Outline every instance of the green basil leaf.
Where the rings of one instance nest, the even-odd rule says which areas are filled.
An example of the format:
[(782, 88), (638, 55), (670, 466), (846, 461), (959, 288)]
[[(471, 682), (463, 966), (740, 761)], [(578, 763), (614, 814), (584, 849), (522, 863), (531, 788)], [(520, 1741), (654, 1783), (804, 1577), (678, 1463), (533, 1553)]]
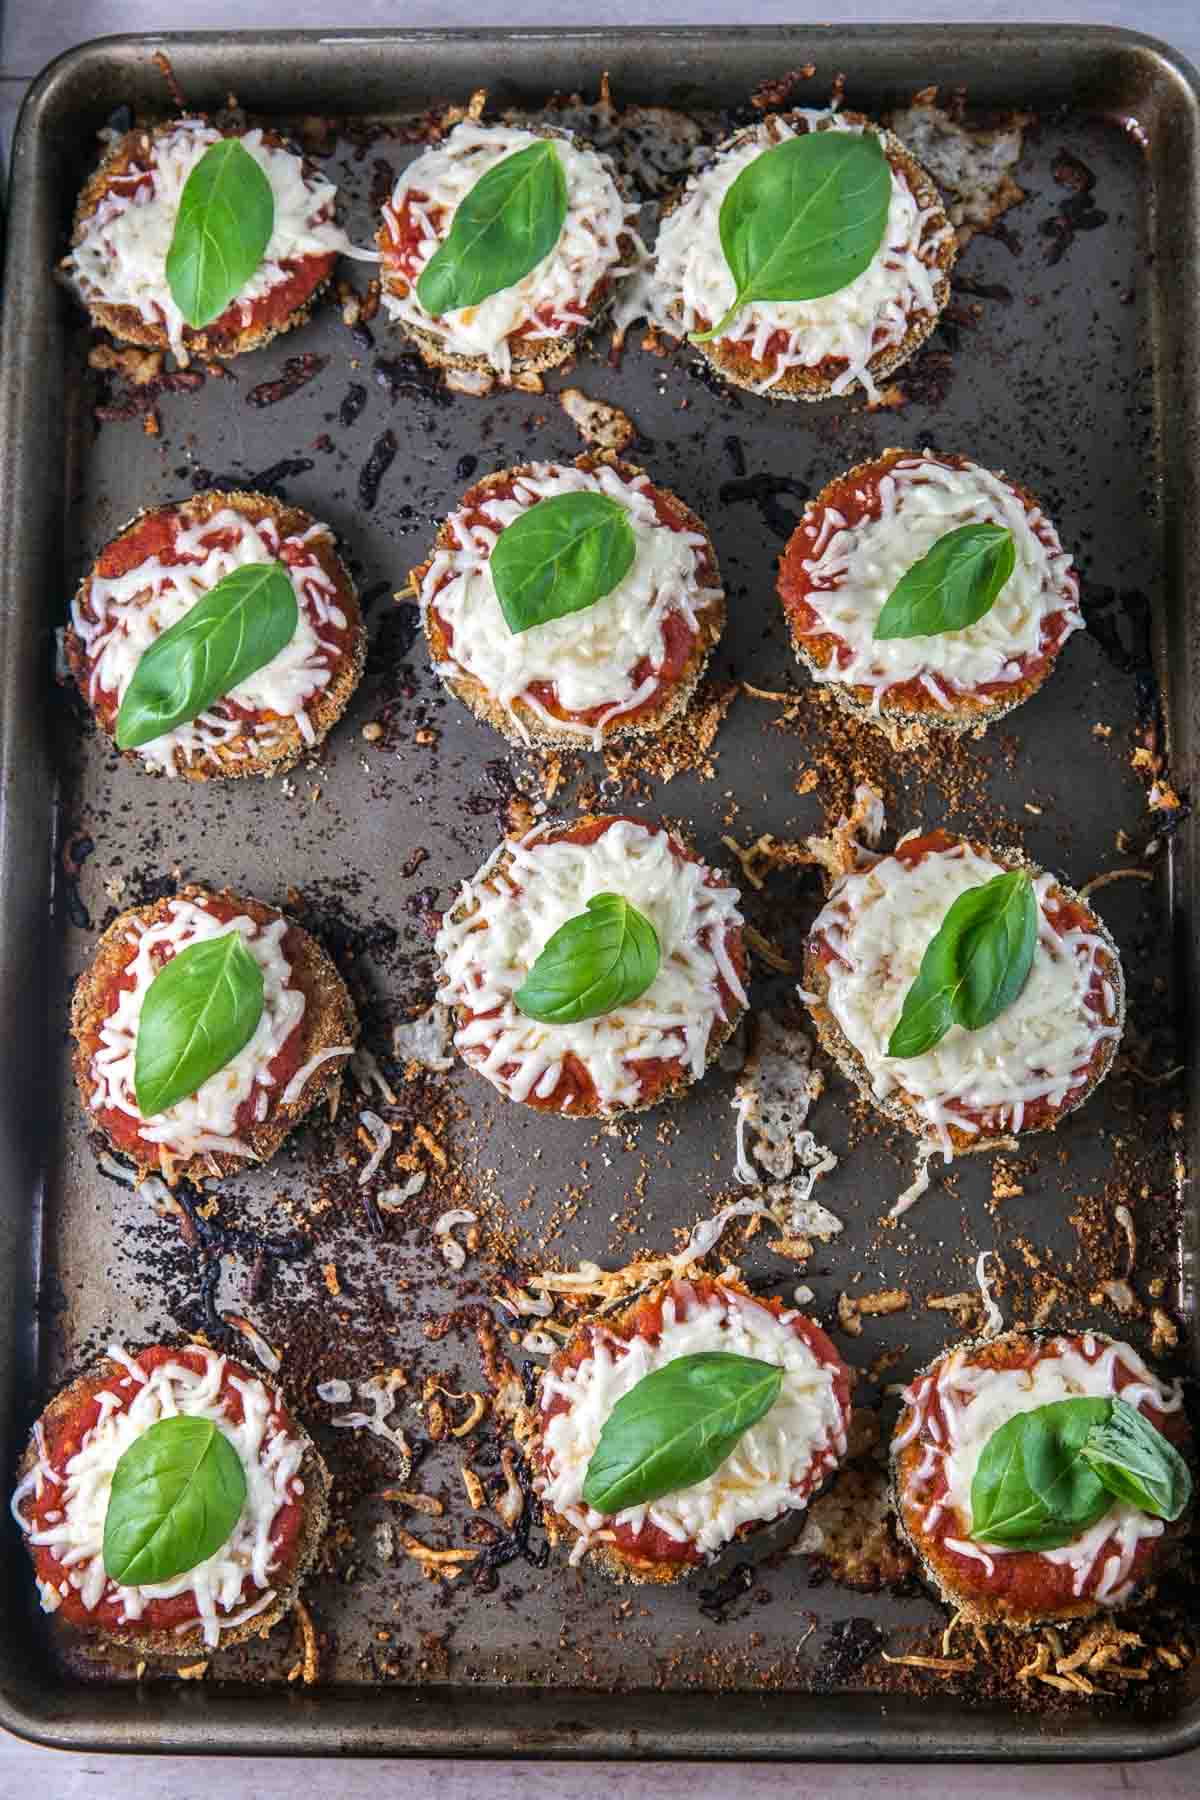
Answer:
[(703, 1352), (680, 1357), (646, 1376), (618, 1401), (605, 1423), (587, 1469), (582, 1495), (585, 1503), (599, 1513), (611, 1515), (690, 1486), (712, 1474), (730, 1454), (743, 1433), (766, 1414), (779, 1395), (784, 1371), (774, 1364), (725, 1352)]
[(153, 1117), (191, 1094), (235, 1057), (255, 1033), (264, 1008), (264, 973), (236, 930), (186, 946), (167, 962), (152, 980), (143, 1000), (136, 1039), (134, 1085), (138, 1107), (144, 1119)]
[(654, 925), (619, 895), (604, 892), (589, 899), (586, 911), (567, 920), (547, 941), (513, 1000), (520, 1013), (545, 1024), (569, 1024), (606, 1014), (640, 997), (653, 983), (660, 964), (660, 947)]
[(1119, 1398), (1112, 1401), (1110, 1417), (1095, 1424), (1082, 1445), (1081, 1455), (1111, 1495), (1159, 1518), (1174, 1522), (1186, 1509), (1191, 1499), (1192, 1480), (1188, 1464), (1176, 1448), (1139, 1410)]
[(966, 629), (988, 614), (1015, 568), (1015, 542), (1010, 529), (981, 522), (956, 528), (938, 538), (929, 551), (906, 571), (885, 603), (874, 628), (874, 640), (907, 639)]
[(1039, 911), (1031, 877), (1026, 870), (1013, 870), (962, 893), (948, 910), (942, 924), (926, 950), (916, 979), (909, 989), (888, 1044), (888, 1056), (913, 1059), (934, 1047), (954, 1023), (972, 1031), (982, 1029), (1010, 1006), (1020, 994), (1029, 975), (1037, 945)]
[(1072, 1542), (1109, 1510), (1113, 1496), (1081, 1456), (1083, 1445), (1093, 1428), (1107, 1420), (1111, 1409), (1110, 1400), (1081, 1398), (1056, 1402), (1014, 1416), (994, 1432), (982, 1451), (971, 1489), (971, 1539), (1014, 1550), (1049, 1550)]
[(292, 640), (300, 617), (294, 588), (285, 566), (274, 562), (242, 565), (225, 576), (186, 615), (155, 640), (140, 658), (119, 709), (115, 737), (120, 749), (137, 748), (192, 719), (270, 661)]
[(636, 541), (627, 510), (606, 495), (583, 491), (540, 500), (502, 530), (490, 557), (489, 566), (503, 616), (513, 634), (590, 607), (614, 589), (626, 576), (636, 556)]
[(163, 1583), (198, 1566), (220, 1549), (234, 1531), (247, 1495), (246, 1477), (239, 1454), (212, 1420), (178, 1414), (156, 1422), (131, 1444), (116, 1464), (104, 1524), (102, 1557), (109, 1578), (127, 1587)]
[(567, 186), (561, 159), (552, 141), (542, 140), (510, 155), (480, 178), (456, 208), (448, 235), (421, 272), (416, 285), (417, 298), (426, 312), (435, 317), (474, 305), (518, 282), (552, 252), (559, 239), (567, 213)]
[(184, 186), (164, 270), (174, 300), (189, 326), (198, 330), (220, 316), (259, 268), (273, 231), (275, 207), (271, 185), (263, 169), (237, 138), (226, 138), (208, 148), (194, 166)]
[(890, 167), (875, 133), (826, 130), (790, 138), (763, 152), (743, 169), (724, 196), (719, 217), (720, 242), (737, 291), (727, 313), (707, 332), (692, 334), (692, 341), (703, 343), (722, 336), (740, 309), (752, 301), (800, 301), (818, 298), (845, 288), (869, 267), (884, 238), (892, 191)]

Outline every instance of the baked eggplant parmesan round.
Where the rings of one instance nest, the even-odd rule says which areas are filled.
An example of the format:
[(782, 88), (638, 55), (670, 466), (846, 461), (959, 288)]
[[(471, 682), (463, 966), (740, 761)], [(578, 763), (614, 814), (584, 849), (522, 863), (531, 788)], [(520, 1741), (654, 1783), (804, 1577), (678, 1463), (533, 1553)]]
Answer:
[(329, 957), (309, 934), (271, 906), (230, 893), (185, 886), (178, 894), (122, 913), (102, 936), (93, 960), (76, 985), (71, 1014), (76, 1081), (88, 1117), (117, 1153), (133, 1162), (139, 1176), (159, 1174), (172, 1184), (181, 1176), (196, 1180), (224, 1176), (270, 1159), (293, 1127), (323, 1099), (334, 1096), (357, 1035), (357, 1020), (345, 985)]
[(609, 160), (562, 129), (531, 130), (464, 119), (402, 172), (384, 209), (379, 234), (383, 305), (430, 365), (455, 371), (484, 393), (494, 382), (511, 383), (564, 363), (610, 306), (619, 280), (635, 268), (642, 253), (633, 229), (639, 208), (623, 196)]
[(746, 1004), (747, 963), (737, 892), (663, 827), (619, 816), (588, 815), (570, 823), (547, 824), (502, 843), (460, 893), (444, 917), (436, 942), (441, 978), (437, 997), (456, 1013), (455, 1047), (465, 1061), (510, 1100), (570, 1117), (613, 1116), (654, 1106), (698, 1080), (732, 1032)]
[[(304, 321), (330, 277), (337, 256), (352, 248), (335, 219), (337, 191), (275, 133), (258, 129), (220, 130), (201, 118), (187, 118), (153, 129), (137, 128), (117, 138), (82, 191), (76, 211), (70, 252), (62, 263), (65, 275), (95, 324), (123, 343), (172, 350), (182, 365), (195, 356), (227, 357), (255, 348)], [(171, 255), (185, 189), (198, 164), (216, 145), (235, 140), (260, 171), (270, 191), (254, 196), (270, 231), (257, 264), (222, 310), (201, 326), (189, 323), (175, 292), (184, 292)], [(234, 247), (221, 242), (223, 260)]]
[(670, 1280), (612, 1319), (588, 1321), (553, 1358), (539, 1382), (534, 1450), (535, 1483), (550, 1523), (569, 1541), (572, 1564), (588, 1556), (618, 1580), (672, 1583), (711, 1561), (730, 1543), (806, 1505), (845, 1455), (850, 1414), (850, 1375), (822, 1328), (778, 1300), (753, 1297), (738, 1281), (695, 1277)]
[(843, 706), (902, 739), (906, 727), (977, 732), (1033, 694), (1048, 677), (1067, 638), (1082, 625), (1077, 574), (1053, 524), (1027, 489), (960, 456), (891, 449), (830, 482), (806, 508), (781, 560), (778, 587), (797, 657)]
[(329, 528), (302, 511), (264, 494), (214, 491), (140, 514), (105, 548), (73, 599), (64, 650), (77, 685), (98, 723), (132, 762), (152, 773), (197, 781), (281, 773), (318, 746), (347, 707), (363, 671), (366, 637), (357, 596)]
[[(813, 401), (860, 388), (872, 401), (879, 398), (878, 384), (926, 341), (949, 297), (948, 274), (957, 246), (934, 183), (896, 136), (859, 115), (798, 110), (769, 116), (731, 136), (665, 207), (650, 278), (650, 316), (674, 335), (691, 338), (713, 368), (730, 383), (774, 398)], [(788, 142), (827, 136), (867, 138), (879, 151), (874, 168), (827, 169), (825, 144), (809, 170)]]
[[(686, 710), (725, 622), (725, 603), (715, 551), (704, 524), (688, 507), (634, 466), (587, 454), (573, 464), (537, 463), (500, 471), (475, 484), (439, 530), (433, 553), (412, 575), (434, 666), (449, 689), (479, 716), (516, 743), (598, 748), (616, 738), (653, 734)], [(521, 609), (522, 582), (547, 561), (545, 537), (513, 568), (514, 525), (525, 536), (557, 520), (560, 535), (546, 593)]]
[(892, 1444), (894, 1496), (899, 1523), (934, 1591), (969, 1620), (1018, 1626), (1086, 1617), (1123, 1604), (1170, 1560), (1188, 1524), (1191, 1442), (1179, 1384), (1160, 1381), (1131, 1347), (1093, 1332), (1048, 1337), (1016, 1330), (987, 1342), (969, 1342), (943, 1355), (909, 1385)]
[(329, 1472), (315, 1447), (276, 1391), (244, 1366), (197, 1343), (157, 1345), (132, 1353), (114, 1344), (100, 1362), (61, 1391), (40, 1416), (21, 1462), (11, 1508), (31, 1556), (42, 1608), (85, 1636), (154, 1656), (176, 1657), (229, 1645), (265, 1631), (290, 1611), (321, 1544), (328, 1518)]
[(869, 858), (836, 880), (808, 938), (803, 991), (824, 1049), (870, 1102), (949, 1157), (996, 1147), (997, 1141), (1051, 1128), (1083, 1103), (1111, 1067), (1124, 1022), (1125, 988), (1118, 950), (1104, 925), (1071, 889), (1022, 860), (938, 830), (904, 838), (890, 855)]

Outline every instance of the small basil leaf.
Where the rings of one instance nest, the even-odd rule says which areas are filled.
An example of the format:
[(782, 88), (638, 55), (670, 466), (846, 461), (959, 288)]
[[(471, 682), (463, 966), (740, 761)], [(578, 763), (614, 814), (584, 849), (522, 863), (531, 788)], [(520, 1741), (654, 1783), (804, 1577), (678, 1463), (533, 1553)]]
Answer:
[(242, 565), (224, 577), (174, 625), (160, 635), (140, 657), (119, 709), (115, 736), (119, 749), (136, 748), (191, 720), (269, 662), (293, 639), (300, 616), (294, 589), (285, 566), (274, 562)]
[(640, 997), (653, 983), (660, 964), (660, 947), (654, 925), (619, 895), (604, 892), (589, 899), (586, 911), (567, 920), (547, 941), (513, 1000), (520, 1013), (545, 1024), (569, 1024), (606, 1014)]
[(917, 976), (905, 997), (899, 1019), (888, 1041), (888, 1056), (910, 1059), (933, 1049), (954, 1023), (972, 1032), (983, 1028), (1013, 1004), (1027, 981), (1037, 946), (1039, 911), (1031, 877), (1025, 870), (1014, 870), (963, 892), (948, 910), (942, 924), (926, 950)]
[(153, 1117), (191, 1094), (235, 1057), (254, 1035), (264, 1008), (264, 982), (261, 967), (247, 950), (238, 931), (230, 931), (185, 947), (169, 960), (152, 980), (143, 1000), (135, 1047), (135, 1097), (143, 1118)]
[(891, 170), (875, 133), (826, 130), (790, 138), (759, 155), (743, 169), (724, 196), (719, 217), (720, 242), (736, 289), (735, 299), (719, 322), (703, 333), (691, 334), (696, 343), (721, 337), (741, 308), (752, 301), (798, 301), (818, 298), (845, 288), (870, 265), (884, 239), (892, 191)]
[(104, 1524), (102, 1555), (105, 1571), (111, 1579), (125, 1586), (157, 1585), (197, 1567), (221, 1548), (236, 1527), (247, 1493), (245, 1473), (237, 1451), (212, 1420), (178, 1414), (159, 1421), (134, 1440), (116, 1464)]
[(1177, 1449), (1139, 1410), (1119, 1398), (1113, 1401), (1109, 1418), (1094, 1425), (1083, 1444), (1080, 1454), (1111, 1495), (1161, 1519), (1175, 1521), (1186, 1509), (1191, 1499), (1192, 1480), (1188, 1465)]
[(966, 629), (988, 614), (1015, 568), (1015, 542), (1010, 529), (980, 522), (959, 527), (941, 536), (927, 552), (905, 572), (884, 605), (874, 628), (874, 640), (906, 639)]
[(992, 1433), (981, 1454), (971, 1488), (971, 1539), (1015, 1550), (1049, 1550), (1072, 1542), (1109, 1510), (1113, 1497), (1081, 1457), (1082, 1446), (1092, 1428), (1109, 1417), (1109, 1400), (1080, 1398), (1057, 1402), (1016, 1415)]
[(577, 492), (540, 500), (501, 531), (488, 563), (501, 611), (513, 635), (590, 607), (620, 584), (634, 562), (637, 546), (627, 510), (604, 494)]
[(587, 1470), (581, 1497), (596, 1512), (611, 1515), (698, 1483), (714, 1472), (730, 1454), (741, 1436), (770, 1410), (781, 1390), (783, 1370), (774, 1364), (725, 1352), (703, 1352), (680, 1357), (646, 1376), (617, 1402), (605, 1423)]
[(542, 140), (507, 157), (480, 178), (456, 208), (447, 237), (423, 269), (416, 285), (417, 298), (426, 312), (435, 317), (474, 305), (518, 282), (552, 252), (560, 236), (567, 213), (567, 187), (562, 162), (552, 141)]
[(188, 325), (198, 330), (220, 316), (259, 268), (274, 228), (274, 199), (268, 176), (237, 138), (227, 138), (209, 147), (195, 164), (184, 185), (164, 270), (171, 294)]

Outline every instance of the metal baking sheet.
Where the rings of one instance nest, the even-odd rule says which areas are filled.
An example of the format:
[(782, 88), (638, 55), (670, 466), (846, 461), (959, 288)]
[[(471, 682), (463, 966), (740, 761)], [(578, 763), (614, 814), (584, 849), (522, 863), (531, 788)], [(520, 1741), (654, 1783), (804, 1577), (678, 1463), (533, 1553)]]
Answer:
[[(616, 100), (704, 113), (709, 131), (765, 79), (813, 63), (800, 99), (818, 105), (843, 72), (847, 103), (878, 115), (931, 83), (966, 89), (972, 108), (1029, 109), (1019, 206), (959, 262), (954, 310), (903, 382), (904, 405), (871, 413), (859, 401), (777, 408), (697, 379), (688, 356), (648, 357), (634, 333), (618, 368), (599, 348), (541, 395), (449, 396), (421, 374), (382, 318), (355, 336), (328, 305), (305, 329), (156, 404), (159, 432), (97, 418), (85, 321), (50, 278), (99, 129), (116, 107), (168, 111), (151, 37), (107, 39), (61, 57), (32, 89), (14, 151), (0, 374), (0, 1243), (0, 1468), (10, 1471), (31, 1419), (58, 1381), (109, 1342), (205, 1329), (204, 1288), (284, 1348), (284, 1378), (336, 1470), (339, 1532), (310, 1597), (323, 1642), (320, 1686), (287, 1682), (296, 1652), (281, 1629), (262, 1653), (224, 1653), (200, 1682), (153, 1681), (65, 1656), (34, 1610), (26, 1560), (13, 1534), (0, 1561), (0, 1722), (37, 1740), (71, 1748), (601, 1757), (1134, 1758), (1200, 1741), (1200, 1697), (1186, 1680), (1165, 1700), (1042, 1710), (978, 1689), (873, 1690), (855, 1653), (941, 1621), (921, 1594), (857, 1594), (786, 1553), (796, 1522), (672, 1591), (615, 1590), (558, 1562), (502, 1568), (494, 1591), (435, 1585), (377, 1554), (387, 1450), (334, 1431), (312, 1384), (392, 1364), (478, 1386), (468, 1308), (484, 1301), (498, 1253), (517, 1274), (550, 1231), (553, 1255), (616, 1264), (713, 1211), (732, 1186), (732, 1076), (716, 1073), (672, 1111), (610, 1130), (527, 1115), (468, 1073), (398, 1091), (397, 1146), (427, 1118), (483, 1212), (490, 1245), (457, 1278), (440, 1271), (424, 1211), (373, 1236), (354, 1181), (353, 1107), (223, 1193), (220, 1221), (301, 1245), (246, 1299), (251, 1240), (205, 1255), (96, 1165), (69, 1079), (65, 1023), (68, 989), (110, 914), (179, 874), (288, 905), (324, 937), (355, 985), (373, 1050), (431, 991), (429, 920), (494, 845), (515, 789), (539, 793), (540, 772), (442, 694), (406, 610), (390, 600), (472, 473), (583, 448), (554, 394), (567, 381), (626, 408), (640, 432), (632, 454), (709, 521), (729, 588), (731, 620), (712, 675), (800, 695), (796, 705), (736, 697), (704, 773), (630, 783), (581, 758), (602, 804), (684, 821), (709, 859), (731, 862), (720, 840), (802, 836), (838, 813), (860, 774), (881, 779), (894, 832), (923, 821), (988, 831), (1077, 882), (1138, 860), (1154, 838), (1153, 882), (1117, 881), (1097, 899), (1130, 964), (1132, 1062), (1145, 1073), (1194, 1060), (1194, 824), (1152, 811), (1132, 752), (1165, 753), (1179, 793), (1190, 783), (1196, 686), (1192, 594), (1200, 577), (1197, 404), (1198, 100), (1194, 74), (1162, 45), (1100, 28), (843, 29), (191, 35), (165, 41), (189, 105), (218, 108), (231, 90), (256, 115), (342, 121), (333, 156), (356, 242), (371, 230), (371, 194), (413, 153), (399, 121), (486, 83), (494, 106), (541, 106), (553, 90), (594, 97), (607, 70)], [(371, 664), (355, 703), (321, 755), (282, 785), (155, 783), (118, 762), (49, 672), (68, 593), (98, 548), (137, 508), (188, 493), (212, 478), (277, 489), (335, 526), (370, 603)], [(985, 740), (942, 754), (893, 756), (829, 723), (793, 668), (773, 591), (774, 561), (801, 500), (836, 472), (892, 443), (959, 449), (1010, 471), (1042, 496), (1082, 567), (1089, 624), (1043, 691)], [(745, 1268), (784, 1295), (803, 1280), (835, 1333), (837, 1296), (903, 1283), (913, 1304), (836, 1341), (860, 1368), (896, 1351), (883, 1382), (905, 1377), (958, 1329), (924, 1299), (967, 1287), (978, 1249), (999, 1252), (1006, 1317), (1026, 1317), (1049, 1277), (1063, 1289), (1052, 1323), (1118, 1324), (1088, 1294), (1121, 1255), (1112, 1206), (1129, 1199), (1141, 1241), (1138, 1281), (1162, 1277), (1161, 1304), (1186, 1325), (1193, 1313), (1197, 1213), (1184, 1185), (1197, 1125), (1181, 1086), (1148, 1087), (1127, 1069), (1057, 1133), (1021, 1148), (1014, 1193), (996, 1199), (989, 1158), (954, 1165), (897, 1228), (877, 1222), (911, 1174), (911, 1147), (861, 1121), (835, 1075), (810, 1122), (842, 1159), (818, 1192), (848, 1228), (801, 1269), (753, 1246)], [(815, 880), (776, 873), (747, 902), (750, 919), (793, 952), (820, 900)], [(1083, 229), (1064, 227), (1063, 150), (1095, 176)], [(313, 380), (271, 406), (249, 397), (304, 352), (326, 359)], [(414, 1485), (459, 1494), (458, 1446), (427, 1444)], [(701, 1611), (698, 1590), (752, 1559), (753, 1584), (715, 1620)], [(373, 505), (361, 471), (386, 432), (397, 446)], [(754, 1006), (785, 1007), (789, 984), (759, 971)], [(461, 1500), (437, 1540), (463, 1542)]]

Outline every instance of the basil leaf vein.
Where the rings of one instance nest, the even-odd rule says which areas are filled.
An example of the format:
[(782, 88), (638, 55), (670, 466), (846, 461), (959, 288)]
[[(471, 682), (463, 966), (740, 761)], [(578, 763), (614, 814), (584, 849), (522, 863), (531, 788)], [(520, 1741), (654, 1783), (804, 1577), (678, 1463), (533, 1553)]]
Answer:
[(518, 282), (552, 252), (559, 239), (567, 213), (567, 184), (561, 159), (552, 141), (542, 140), (510, 155), (483, 175), (455, 209), (449, 233), (422, 271), (416, 284), (416, 297), (427, 313), (436, 317), (474, 305)]
[(144, 1119), (153, 1117), (194, 1092), (236, 1056), (255, 1034), (265, 1004), (263, 971), (235, 930), (185, 947), (164, 964), (147, 989), (140, 1014), (135, 1049), (134, 1087), (138, 1107)]
[(956, 528), (938, 538), (928, 552), (903, 573), (881, 611), (873, 633), (875, 641), (913, 638), (966, 629), (988, 614), (1015, 569), (1015, 540), (1010, 529), (987, 523), (973, 523)]
[(270, 662), (293, 639), (299, 620), (299, 609), (291, 579), (284, 564), (273, 562), (242, 565), (218, 581), (211, 591), (150, 645), (138, 662), (119, 709), (115, 735), (119, 749), (136, 748), (197, 717), (214, 702)]
[(623, 897), (603, 892), (588, 900), (586, 911), (567, 920), (547, 941), (514, 998), (515, 1007), (525, 1016), (549, 1024), (570, 1024), (606, 1014), (636, 999), (652, 985), (660, 964), (659, 940), (653, 924)]
[(1189, 1505), (1192, 1489), (1191, 1474), (1186, 1461), (1173, 1444), (1136, 1408), (1119, 1398), (1113, 1400), (1108, 1418), (1095, 1424), (1082, 1445), (1081, 1456), (1112, 1495), (1168, 1522), (1178, 1519)]
[(735, 299), (722, 318), (706, 332), (692, 334), (692, 341), (702, 343), (721, 337), (740, 310), (752, 301), (808, 301), (843, 289), (865, 271), (883, 243), (891, 197), (891, 170), (876, 133), (825, 130), (790, 138), (761, 153), (741, 171), (726, 193), (720, 209), (719, 230), (722, 249), (735, 285)]
[(1018, 998), (1030, 973), (1037, 944), (1039, 911), (1031, 877), (1026, 870), (1013, 870), (965, 891), (954, 901), (924, 954), (918, 974), (908, 991), (886, 1049), (888, 1057), (913, 1058), (934, 1048), (954, 1023), (975, 1032), (993, 1021)]
[(618, 586), (633, 565), (638, 548), (627, 510), (608, 496), (592, 492), (576, 492), (542, 499), (501, 530), (488, 564), (502, 614), (513, 635), (590, 607)]
[(783, 1371), (776, 1365), (726, 1352), (702, 1352), (680, 1357), (647, 1375), (617, 1402), (604, 1425), (586, 1473), (581, 1497), (592, 1510), (609, 1516), (703, 1481), (725, 1461), (743, 1434), (769, 1411), (780, 1393)]
[(187, 1414), (162, 1418), (134, 1440), (116, 1464), (104, 1523), (102, 1553), (105, 1571), (111, 1579), (129, 1587), (161, 1583), (198, 1566), (219, 1550), (234, 1530), (246, 1498), (246, 1477), (239, 1454), (214, 1422)]
[(188, 325), (198, 330), (220, 316), (259, 268), (274, 229), (275, 206), (271, 185), (261, 166), (236, 138), (225, 139), (209, 147), (195, 164), (184, 185), (164, 270), (171, 294)]

